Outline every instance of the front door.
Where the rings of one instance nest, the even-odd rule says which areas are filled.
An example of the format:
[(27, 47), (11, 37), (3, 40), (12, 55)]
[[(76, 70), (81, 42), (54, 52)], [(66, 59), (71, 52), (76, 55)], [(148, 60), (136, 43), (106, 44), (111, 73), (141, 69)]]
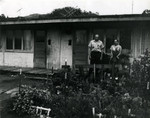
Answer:
[(77, 31), (76, 31), (75, 35), (74, 44), (73, 55), (74, 65), (87, 64), (88, 62), (88, 45), (87, 34), (86, 30), (79, 30)]
[(72, 33), (67, 33), (69, 34), (65, 33), (62, 33), (61, 38), (61, 66), (65, 64), (65, 60), (67, 60), (67, 64), (71, 66), (72, 68)]
[(46, 66), (46, 41), (45, 43), (46, 39), (46, 35), (45, 31), (36, 31), (35, 34), (35, 38), (34, 53), (34, 67), (39, 68), (45, 68)]

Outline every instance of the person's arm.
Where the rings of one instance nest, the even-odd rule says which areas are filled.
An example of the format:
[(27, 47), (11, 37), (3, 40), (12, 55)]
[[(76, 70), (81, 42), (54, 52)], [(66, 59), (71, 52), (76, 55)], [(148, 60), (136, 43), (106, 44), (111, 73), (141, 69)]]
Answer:
[(102, 60), (104, 51), (104, 45), (102, 41), (101, 50), (101, 55), (100, 60)]
[(122, 47), (120, 46), (119, 52), (117, 56), (118, 59), (119, 57), (120, 56), (122, 51)]
[(92, 45), (91, 40), (88, 46), (88, 58), (91, 59), (91, 57)]
[(113, 56), (112, 49), (112, 45), (110, 48), (111, 53), (110, 58), (114, 57)]
[(91, 49), (92, 48), (88, 47), (88, 58), (91, 59)]

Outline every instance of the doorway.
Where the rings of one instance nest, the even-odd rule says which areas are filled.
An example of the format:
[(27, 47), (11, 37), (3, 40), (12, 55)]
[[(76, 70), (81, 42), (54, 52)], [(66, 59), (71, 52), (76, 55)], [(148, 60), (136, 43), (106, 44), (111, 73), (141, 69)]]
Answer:
[(39, 68), (46, 68), (46, 41), (45, 43), (46, 39), (46, 32), (44, 31), (36, 31), (35, 34), (35, 40), (34, 45), (35, 43), (34, 48), (34, 67)]

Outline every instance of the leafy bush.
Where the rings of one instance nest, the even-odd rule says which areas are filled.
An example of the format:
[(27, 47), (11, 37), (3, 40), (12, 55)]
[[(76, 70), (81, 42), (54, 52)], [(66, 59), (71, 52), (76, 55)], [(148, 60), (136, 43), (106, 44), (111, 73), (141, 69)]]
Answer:
[(146, 51), (144, 56), (139, 60), (134, 60), (132, 67), (132, 72), (130, 77), (122, 75), (122, 76), (116, 79), (112, 79), (109, 75), (103, 80), (99, 83), (90, 83), (82, 78), (80, 78), (70, 71), (69, 70), (67, 74), (67, 78), (65, 78), (66, 69), (62, 70), (51, 79), (52, 80), (44, 84), (45, 89), (40, 89), (34, 88), (27, 86), (23, 86), (20, 93), (16, 96), (13, 102), (14, 108), (13, 110), (17, 113), (21, 115), (28, 114), (33, 114), (34, 111), (31, 108), (31, 106), (40, 106), (52, 109), (51, 114), (53, 118), (91, 118), (92, 116), (92, 108), (95, 107), (96, 113), (101, 113), (107, 117), (111, 117), (115, 115), (126, 118), (129, 117), (128, 111), (131, 109), (131, 115), (141, 118), (143, 114), (145, 118), (150, 116), (148, 112), (148, 108), (149, 108), (148, 104), (150, 104), (149, 100), (150, 96), (148, 93), (150, 89), (147, 89), (147, 84), (150, 80), (150, 61), (149, 56)]
[(14, 110), (17, 114), (21, 115), (32, 114), (35, 112), (31, 107), (32, 106), (43, 106), (49, 103), (51, 97), (50, 97), (51, 95), (49, 91), (45, 90), (38, 89), (34, 88), (32, 88), (29, 86), (22, 86), (22, 88), (20, 92), (20, 93), (17, 94), (14, 99), (13, 104), (13, 112)]

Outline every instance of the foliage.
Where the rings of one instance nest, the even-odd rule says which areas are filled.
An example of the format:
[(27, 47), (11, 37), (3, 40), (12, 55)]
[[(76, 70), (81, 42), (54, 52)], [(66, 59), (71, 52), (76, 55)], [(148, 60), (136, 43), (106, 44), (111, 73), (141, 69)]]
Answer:
[(150, 59), (148, 50), (147, 48), (144, 54), (145, 55), (142, 55), (140, 60), (136, 60), (136, 58), (133, 62), (132, 68), (132, 72), (131, 76), (134, 89), (136, 89), (139, 95), (145, 98), (147, 95), (143, 94), (146, 93), (144, 92), (150, 89), (147, 89), (147, 85), (149, 81), (150, 83)]
[[(145, 118), (150, 116), (148, 109), (149, 99), (150, 97), (148, 93), (150, 88), (147, 88), (147, 84), (150, 80), (150, 63), (149, 54), (147, 50), (140, 60), (134, 60), (132, 65), (132, 69), (131, 76), (127, 76), (123, 75), (118, 78), (113, 79), (108, 73), (105, 79), (101, 79), (100, 83), (90, 83), (89, 81), (85, 80), (79, 76), (76, 75), (71, 71), (65, 68), (61, 70), (51, 78), (51, 81), (47, 81), (44, 85), (45, 89), (40, 89), (27, 86), (23, 86), (21, 91), (15, 98), (13, 102), (14, 107), (14, 111), (21, 115), (26, 114), (30, 114), (34, 112), (31, 108), (31, 106), (41, 106), (52, 109), (51, 114), (53, 118), (92, 118), (92, 108), (94, 107), (97, 113), (101, 113), (105, 116), (110, 117), (116, 115), (119, 117), (127, 118), (128, 117), (135, 117), (140, 118), (144, 115)], [(129, 112), (131, 108), (131, 113)], [(66, 74), (67, 71), (67, 76)]]
[(51, 13), (45, 14), (32, 14), (28, 16), (20, 18), (23, 19), (25, 18), (26, 20), (29, 19), (42, 19), (57, 18), (65, 18), (80, 17), (92, 17), (99, 16), (98, 13), (92, 13), (90, 10), (89, 12), (81, 10), (80, 8), (68, 7), (66, 7), (62, 8), (54, 9)]
[(20, 93), (17, 94), (14, 99), (13, 106), (13, 112), (14, 110), (17, 114), (22, 115), (30, 114), (34, 113), (34, 110), (30, 107), (34, 105), (35, 106), (43, 106), (49, 103), (51, 97), (49, 96), (51, 96), (49, 91), (40, 89), (32, 88), (29, 86), (22, 86), (22, 88), (20, 92)]
[(67, 7), (63, 7), (65, 8), (61, 8), (53, 10), (51, 14), (49, 15), (52, 17), (61, 17), (59, 16), (64, 17), (72, 17), (87, 16), (99, 16), (96, 14), (91, 12), (83, 11), (79, 8)]

